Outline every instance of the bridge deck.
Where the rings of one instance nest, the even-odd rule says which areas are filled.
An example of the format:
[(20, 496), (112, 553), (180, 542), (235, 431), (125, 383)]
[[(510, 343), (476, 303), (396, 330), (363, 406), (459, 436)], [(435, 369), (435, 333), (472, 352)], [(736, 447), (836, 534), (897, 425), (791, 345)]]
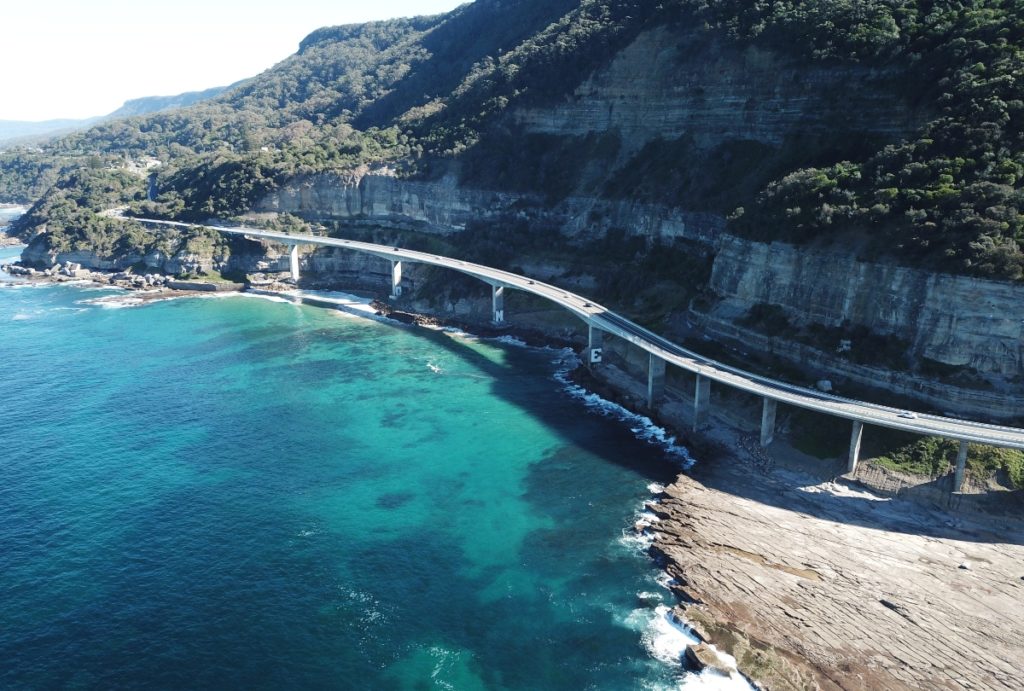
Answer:
[(473, 276), (489, 284), (523, 291), (548, 299), (576, 315), (588, 324), (625, 340), (673, 365), (720, 383), (765, 398), (851, 420), (926, 435), (1024, 450), (1024, 429), (982, 423), (920, 413), (913, 419), (907, 419), (905, 410), (842, 397), (761, 376), (721, 363), (675, 344), (616, 313), (577, 294), (524, 276), (482, 265), (432, 254), (352, 240), (276, 232), (240, 227), (207, 226), (149, 219), (136, 219), (142, 222), (182, 227), (205, 227), (224, 233), (280, 242), (289, 245), (316, 245), (342, 248), (372, 254), (389, 260), (417, 262), (447, 268)]

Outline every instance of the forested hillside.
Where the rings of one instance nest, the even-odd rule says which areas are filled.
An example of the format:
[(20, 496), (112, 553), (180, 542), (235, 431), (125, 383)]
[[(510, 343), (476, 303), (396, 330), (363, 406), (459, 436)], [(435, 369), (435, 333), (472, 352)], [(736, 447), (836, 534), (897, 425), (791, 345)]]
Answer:
[[(149, 156), (160, 160), (156, 199), (145, 202), (146, 177), (128, 175), (102, 192), (104, 205), (112, 194), (141, 212), (191, 220), (239, 215), (295, 175), (351, 171), (363, 166), (387, 166), (405, 178), (434, 178), (455, 171), (464, 185), (496, 184), (545, 194), (560, 181), (560, 196), (580, 191), (562, 169), (578, 170), (615, 142), (593, 140), (584, 148), (547, 156), (526, 175), (513, 159), (528, 150), (507, 136), (510, 113), (562, 102), (642, 32), (659, 27), (771, 52), (794, 64), (842, 67), (856, 65), (893, 75), (890, 87), (926, 118), (908, 138), (837, 147), (834, 161), (828, 147), (793, 160), (781, 156), (772, 162), (770, 179), (759, 186), (720, 190), (713, 200), (702, 191), (698, 174), (681, 170), (675, 187), (650, 191), (647, 201), (728, 215), (731, 230), (757, 239), (824, 244), (855, 242), (873, 256), (947, 272), (1013, 280), (1024, 277), (1024, 220), (1024, 5), (1018, 0), (961, 3), (896, 0), (785, 1), (765, 3), (736, 0), (478, 0), (446, 15), (319, 29), (304, 40), (294, 56), (212, 100), (179, 110), (110, 122), (53, 142), (39, 150), (12, 151), (0, 156), (0, 197), (21, 201), (47, 200), (19, 223), (18, 231), (27, 235), (47, 221), (74, 234), (96, 206), (95, 170), (120, 168)], [(670, 148), (654, 146), (647, 154), (653, 170), (666, 170)], [(128, 226), (102, 222), (108, 233)], [(631, 170), (607, 171), (621, 181)], [(630, 163), (643, 170), (643, 156)]]

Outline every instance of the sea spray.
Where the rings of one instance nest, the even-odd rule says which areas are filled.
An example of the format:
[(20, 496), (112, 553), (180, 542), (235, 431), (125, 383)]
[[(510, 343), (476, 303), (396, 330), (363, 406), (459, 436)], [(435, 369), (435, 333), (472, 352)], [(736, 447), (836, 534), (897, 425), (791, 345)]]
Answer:
[(571, 381), (570, 372), (579, 365), (579, 361), (573, 354), (572, 358), (565, 358), (560, 361), (561, 368), (556, 371), (554, 378), (563, 386), (563, 390), (572, 397), (582, 401), (586, 408), (607, 417), (615, 418), (629, 425), (631, 430), (639, 439), (658, 447), (675, 460), (683, 470), (688, 470), (695, 462), (688, 449), (677, 442), (675, 437), (648, 417), (631, 411), (620, 405), (604, 398)]

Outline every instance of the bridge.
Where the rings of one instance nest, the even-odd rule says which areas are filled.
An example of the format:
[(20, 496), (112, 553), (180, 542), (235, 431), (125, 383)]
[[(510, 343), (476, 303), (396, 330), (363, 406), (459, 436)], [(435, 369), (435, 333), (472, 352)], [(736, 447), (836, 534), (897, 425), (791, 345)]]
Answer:
[(1024, 450), (1024, 429), (982, 423), (909, 411), (834, 395), (754, 374), (709, 358), (671, 342), (581, 295), (511, 272), (443, 256), (358, 241), (301, 234), (292, 234), (241, 227), (214, 226), (148, 219), (134, 219), (144, 223), (185, 228), (208, 228), (222, 233), (284, 244), (290, 248), (290, 273), (293, 280), (298, 281), (300, 269), (299, 247), (303, 245), (334, 247), (374, 255), (391, 263), (391, 297), (401, 296), (402, 266), (404, 262), (434, 265), (467, 274), (490, 285), (492, 290), (492, 322), (499, 325), (505, 321), (504, 298), (507, 290), (514, 289), (547, 299), (579, 317), (588, 326), (588, 343), (584, 359), (591, 367), (601, 362), (604, 334), (611, 334), (649, 353), (646, 402), (652, 410), (664, 396), (666, 365), (672, 365), (696, 375), (693, 405), (694, 430), (707, 424), (710, 406), (710, 388), (712, 382), (752, 394), (763, 399), (760, 442), (767, 447), (774, 439), (777, 404), (782, 403), (850, 420), (852, 425), (848, 456), (848, 472), (854, 472), (858, 464), (863, 427), (868, 424), (929, 436), (936, 436), (960, 441), (953, 483), (954, 492), (962, 490), (969, 442)]

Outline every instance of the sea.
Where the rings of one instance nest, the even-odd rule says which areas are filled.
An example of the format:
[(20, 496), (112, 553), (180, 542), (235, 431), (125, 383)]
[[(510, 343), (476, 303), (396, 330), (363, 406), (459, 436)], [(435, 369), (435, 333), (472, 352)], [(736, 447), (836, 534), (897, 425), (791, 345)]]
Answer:
[[(566, 381), (573, 353), (387, 322), (359, 308), (337, 311), (246, 295), (142, 301), (130, 293), (89, 284), (27, 285), (0, 277), (0, 688), (499, 689), (747, 689), (741, 676), (686, 672), (681, 651), (694, 638), (671, 620), (666, 577), (645, 552), (650, 540), (632, 534), (647, 499), (693, 459), (648, 421), (586, 394)], [(0, 248), (0, 265), (17, 257), (22, 247)]]

